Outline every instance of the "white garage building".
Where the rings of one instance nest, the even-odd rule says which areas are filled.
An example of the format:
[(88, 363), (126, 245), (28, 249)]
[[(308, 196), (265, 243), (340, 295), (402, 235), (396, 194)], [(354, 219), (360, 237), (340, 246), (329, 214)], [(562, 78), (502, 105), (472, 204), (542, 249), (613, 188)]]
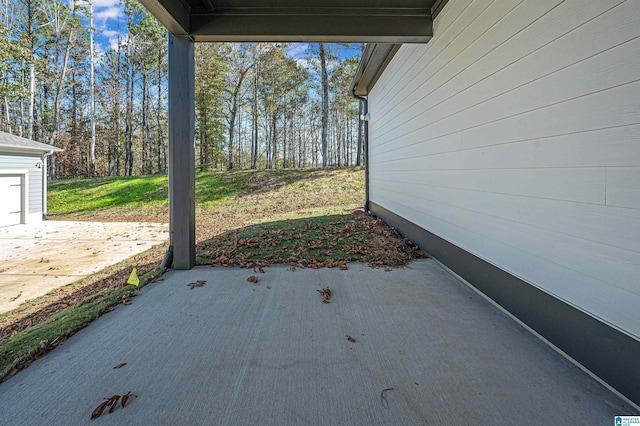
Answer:
[(3, 132), (0, 132), (0, 226), (7, 226), (41, 221), (46, 212), (46, 157), (62, 149)]

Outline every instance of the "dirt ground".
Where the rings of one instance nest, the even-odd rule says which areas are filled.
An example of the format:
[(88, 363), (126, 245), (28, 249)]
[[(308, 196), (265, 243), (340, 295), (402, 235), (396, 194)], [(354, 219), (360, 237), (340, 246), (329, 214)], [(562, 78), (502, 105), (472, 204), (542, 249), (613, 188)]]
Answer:
[(38, 224), (19, 225), (0, 228), (0, 313), (6, 312), (18, 306), (25, 301), (45, 294), (55, 288), (63, 286), (148, 249), (155, 245), (168, 241), (169, 235), (168, 224), (143, 223), (46, 221)]

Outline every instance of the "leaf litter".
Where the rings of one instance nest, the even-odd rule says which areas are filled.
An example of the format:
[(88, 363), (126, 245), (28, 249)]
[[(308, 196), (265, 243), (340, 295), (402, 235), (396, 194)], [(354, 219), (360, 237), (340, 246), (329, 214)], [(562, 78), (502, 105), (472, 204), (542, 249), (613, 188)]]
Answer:
[(325, 287), (325, 288), (319, 290), (315, 290), (323, 297), (323, 301), (322, 302), (326, 304), (330, 303), (330, 300), (332, 296), (332, 292), (329, 287)]
[(326, 220), (320, 225), (309, 219), (302, 219), (295, 221), (287, 221), (277, 228), (265, 225), (254, 225), (225, 233), (198, 244), (198, 264), (216, 266), (237, 266), (245, 268), (252, 268), (254, 272), (264, 273), (264, 267), (275, 264), (288, 264), (291, 271), (306, 268), (337, 268), (348, 271), (348, 261), (368, 262), (371, 267), (389, 270), (394, 267), (402, 267), (415, 259), (429, 257), (409, 240), (403, 237), (393, 228), (371, 214), (359, 209), (348, 215), (339, 216), (334, 220)]
[(198, 281), (187, 284), (190, 288), (190, 290), (192, 290), (197, 287), (203, 287), (206, 282), (207, 281), (202, 280), (198, 280)]
[(108, 398), (104, 398), (104, 401), (94, 409), (91, 415), (91, 421), (99, 417), (104, 414), (106, 409), (109, 408), (108, 413), (112, 413), (116, 410), (118, 406), (118, 402), (120, 401), (121, 407), (124, 408), (126, 407), (130, 399), (137, 396), (130, 391), (123, 395), (115, 394)]

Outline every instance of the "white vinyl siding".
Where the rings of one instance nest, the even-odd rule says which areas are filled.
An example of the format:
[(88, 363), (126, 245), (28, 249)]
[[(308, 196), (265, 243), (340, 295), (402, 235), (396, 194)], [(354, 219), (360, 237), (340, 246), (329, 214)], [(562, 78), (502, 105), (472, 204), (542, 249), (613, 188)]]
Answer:
[(28, 181), (29, 185), (28, 192), (28, 213), (33, 215), (42, 213), (42, 169), (35, 166), (41, 159), (41, 154), (33, 153), (0, 152), (0, 170), (4, 170), (9, 171), (13, 169), (17, 169), (28, 170)]
[(434, 38), (426, 45), (403, 45), (369, 94), (370, 200), (632, 336), (640, 338), (640, 140), (640, 2), (616, 0), (450, 0), (434, 22)]

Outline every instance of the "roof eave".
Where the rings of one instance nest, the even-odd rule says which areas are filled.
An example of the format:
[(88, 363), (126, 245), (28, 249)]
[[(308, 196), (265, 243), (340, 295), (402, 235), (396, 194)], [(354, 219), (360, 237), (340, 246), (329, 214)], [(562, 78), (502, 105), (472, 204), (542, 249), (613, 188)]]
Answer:
[(53, 146), (48, 147), (50, 148), (45, 148), (27, 147), (7, 145), (0, 145), (0, 151), (5, 152), (30, 153), (47, 153), (60, 152), (64, 151), (63, 149)]
[(400, 48), (401, 44), (391, 43), (374, 43), (367, 45), (365, 49), (350, 88), (350, 93), (356, 97), (366, 97), (388, 65), (391, 60)]

